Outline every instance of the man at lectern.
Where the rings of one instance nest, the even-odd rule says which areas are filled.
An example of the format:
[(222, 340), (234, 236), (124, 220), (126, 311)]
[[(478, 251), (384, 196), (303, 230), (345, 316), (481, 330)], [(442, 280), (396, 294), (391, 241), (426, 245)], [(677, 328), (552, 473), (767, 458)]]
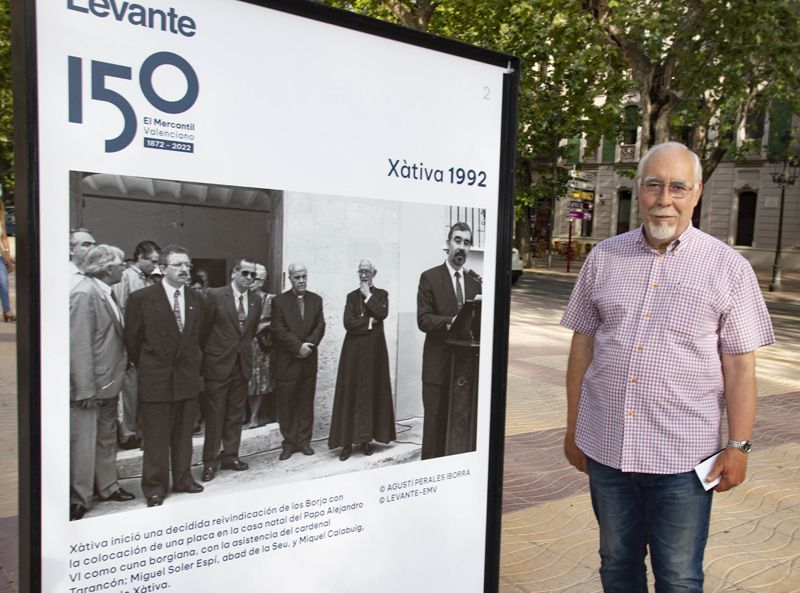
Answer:
[(444, 456), (447, 429), (448, 405), (452, 348), (446, 343), (449, 330), (464, 303), (475, 299), (481, 292), (481, 284), (475, 273), (464, 269), (471, 248), (473, 236), (469, 225), (463, 222), (456, 222), (450, 229), (447, 240), (447, 257), (444, 263), (421, 273), (417, 298), (417, 321), (419, 329), (426, 334), (423, 352), (422, 387), (424, 414), (423, 437), (421, 458), (426, 459)]

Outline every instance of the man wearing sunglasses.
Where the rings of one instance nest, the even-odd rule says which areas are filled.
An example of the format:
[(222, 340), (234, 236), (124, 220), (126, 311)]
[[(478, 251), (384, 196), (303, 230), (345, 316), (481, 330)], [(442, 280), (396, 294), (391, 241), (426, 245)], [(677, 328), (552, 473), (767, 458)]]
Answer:
[(209, 331), (203, 354), (203, 375), (205, 379), (206, 399), (206, 422), (203, 455), (204, 468), (201, 479), (207, 481), (213, 480), (219, 468), (240, 471), (248, 470), (248, 464), (238, 458), (243, 424), (248, 385), (253, 368), (252, 343), (261, 313), (261, 301), (250, 289), (256, 277), (256, 264), (251, 258), (239, 257), (236, 261), (231, 273), (231, 281), (228, 286), (209, 289), (206, 325)]

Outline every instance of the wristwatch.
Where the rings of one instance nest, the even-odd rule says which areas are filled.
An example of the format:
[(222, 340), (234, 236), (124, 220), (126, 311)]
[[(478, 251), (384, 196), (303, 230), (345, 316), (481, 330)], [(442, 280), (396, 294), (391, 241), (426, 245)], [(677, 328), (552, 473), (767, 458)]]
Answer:
[(747, 440), (729, 440), (726, 447), (738, 449), (744, 453), (749, 453), (752, 447), (751, 441)]

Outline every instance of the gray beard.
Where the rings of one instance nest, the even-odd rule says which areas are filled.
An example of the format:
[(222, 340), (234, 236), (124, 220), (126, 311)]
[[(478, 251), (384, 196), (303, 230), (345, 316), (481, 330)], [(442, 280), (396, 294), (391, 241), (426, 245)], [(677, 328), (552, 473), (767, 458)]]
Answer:
[(648, 236), (656, 240), (662, 241), (666, 241), (673, 238), (676, 231), (676, 227), (667, 223), (655, 223), (648, 222), (646, 225)]

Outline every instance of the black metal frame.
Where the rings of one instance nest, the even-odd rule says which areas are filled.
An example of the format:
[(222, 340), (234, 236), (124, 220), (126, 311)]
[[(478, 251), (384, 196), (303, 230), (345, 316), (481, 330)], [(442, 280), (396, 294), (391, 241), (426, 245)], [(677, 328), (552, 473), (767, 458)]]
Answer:
[[(40, 293), (38, 120), (36, 0), (11, 0), (16, 163), (17, 243), (17, 300), (19, 475), (19, 593), (41, 593), (41, 421)], [(503, 464), (511, 279), (510, 269), (514, 204), (514, 164), (516, 148), (517, 92), (519, 77), (519, 60), (513, 56), (480, 48), (305, 0), (235, 0), (448, 54), (506, 68), (504, 80), (498, 207), (494, 331), (493, 342), (490, 433), (484, 579), (484, 593), (494, 593), (498, 590), (502, 501)]]

